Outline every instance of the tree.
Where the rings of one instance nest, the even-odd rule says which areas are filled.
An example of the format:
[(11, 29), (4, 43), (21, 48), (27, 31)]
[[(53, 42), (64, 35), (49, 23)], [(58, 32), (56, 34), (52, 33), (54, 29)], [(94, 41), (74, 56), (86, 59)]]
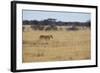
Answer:
[(52, 25), (56, 23), (56, 19), (50, 18), (44, 20), (41, 22), (45, 25)]
[(23, 20), (23, 25), (25, 25), (29, 24), (29, 21), (27, 20)]
[(30, 21), (30, 24), (36, 25), (39, 24), (39, 21), (35, 20), (31, 20), (33, 21)]
[(91, 22), (89, 21), (88, 20), (85, 24), (85, 26), (90, 28), (91, 26)]

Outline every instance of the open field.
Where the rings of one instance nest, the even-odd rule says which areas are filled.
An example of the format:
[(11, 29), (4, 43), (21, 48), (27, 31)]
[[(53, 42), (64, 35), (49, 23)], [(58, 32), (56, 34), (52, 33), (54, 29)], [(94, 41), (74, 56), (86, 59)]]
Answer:
[[(69, 31), (65, 30), (59, 31), (38, 31), (40, 30), (36, 31), (27, 31), (23, 32), (23, 61), (24, 63), (31, 62), (38, 62), (53, 61), (58, 61), (73, 60), (80, 60), (91, 59), (91, 54), (90, 56), (91, 52), (90, 38), (91, 36), (90, 32), (91, 30), (89, 29), (84, 29), (86, 30)], [(53, 39), (47, 40), (38, 38), (41, 36), (39, 35), (52, 35), (53, 37)]]

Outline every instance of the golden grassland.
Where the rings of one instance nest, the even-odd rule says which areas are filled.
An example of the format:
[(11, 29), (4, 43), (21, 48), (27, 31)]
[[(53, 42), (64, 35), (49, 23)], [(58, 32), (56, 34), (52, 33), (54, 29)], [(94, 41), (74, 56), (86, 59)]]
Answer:
[[(85, 29), (85, 30), (69, 31), (65, 30), (61, 31), (33, 31), (35, 30), (31, 31), (27, 31), (23, 32), (23, 59), (22, 59), (24, 63), (33, 62), (39, 62), (54, 61), (65, 61), (70, 60), (68, 61), (73, 60), (82, 60), (91, 59), (91, 48), (90, 41), (91, 43), (90, 39), (91, 35), (90, 33), (90, 29)], [(41, 35), (52, 35), (53, 37), (53, 39), (47, 40), (43, 40), (39, 39), (40, 34)]]

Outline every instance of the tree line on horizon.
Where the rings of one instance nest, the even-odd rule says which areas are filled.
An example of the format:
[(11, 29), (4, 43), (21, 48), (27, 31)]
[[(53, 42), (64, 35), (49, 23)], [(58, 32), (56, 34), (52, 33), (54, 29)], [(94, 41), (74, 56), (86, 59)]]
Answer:
[(91, 27), (91, 23), (90, 20), (89, 20), (85, 22), (71, 22), (57, 21), (58, 20), (51, 18), (47, 18), (49, 19), (40, 20), (42, 21), (36, 20), (23, 20), (23, 25), (31, 25), (31, 28), (35, 30), (43, 30), (45, 26), (48, 26), (46, 30), (52, 30), (50, 29), (57, 30), (57, 27), (55, 26), (72, 26), (71, 30), (72, 29), (76, 29), (76, 26), (85, 27), (90, 28)]

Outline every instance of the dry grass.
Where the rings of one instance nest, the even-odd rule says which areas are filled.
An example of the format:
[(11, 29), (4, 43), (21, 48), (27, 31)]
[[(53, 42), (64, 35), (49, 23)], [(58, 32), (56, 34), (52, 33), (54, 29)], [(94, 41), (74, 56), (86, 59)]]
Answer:
[[(86, 30), (70, 31), (64, 31), (66, 30), (60, 31), (27, 31), (23, 32), (23, 61), (24, 63), (29, 62), (39, 62), (44, 61), (42, 62), (49, 61), (57, 61), (72, 60), (82, 60), (89, 59), (91, 58), (90, 54), (91, 52), (89, 51), (91, 51), (90, 47), (91, 49), (90, 44), (90, 30), (88, 29), (84, 29)], [(53, 37), (53, 39), (49, 40), (48, 41), (39, 39), (39, 36), (42, 35), (47, 35), (45, 34), (50, 35), (54, 36)]]

